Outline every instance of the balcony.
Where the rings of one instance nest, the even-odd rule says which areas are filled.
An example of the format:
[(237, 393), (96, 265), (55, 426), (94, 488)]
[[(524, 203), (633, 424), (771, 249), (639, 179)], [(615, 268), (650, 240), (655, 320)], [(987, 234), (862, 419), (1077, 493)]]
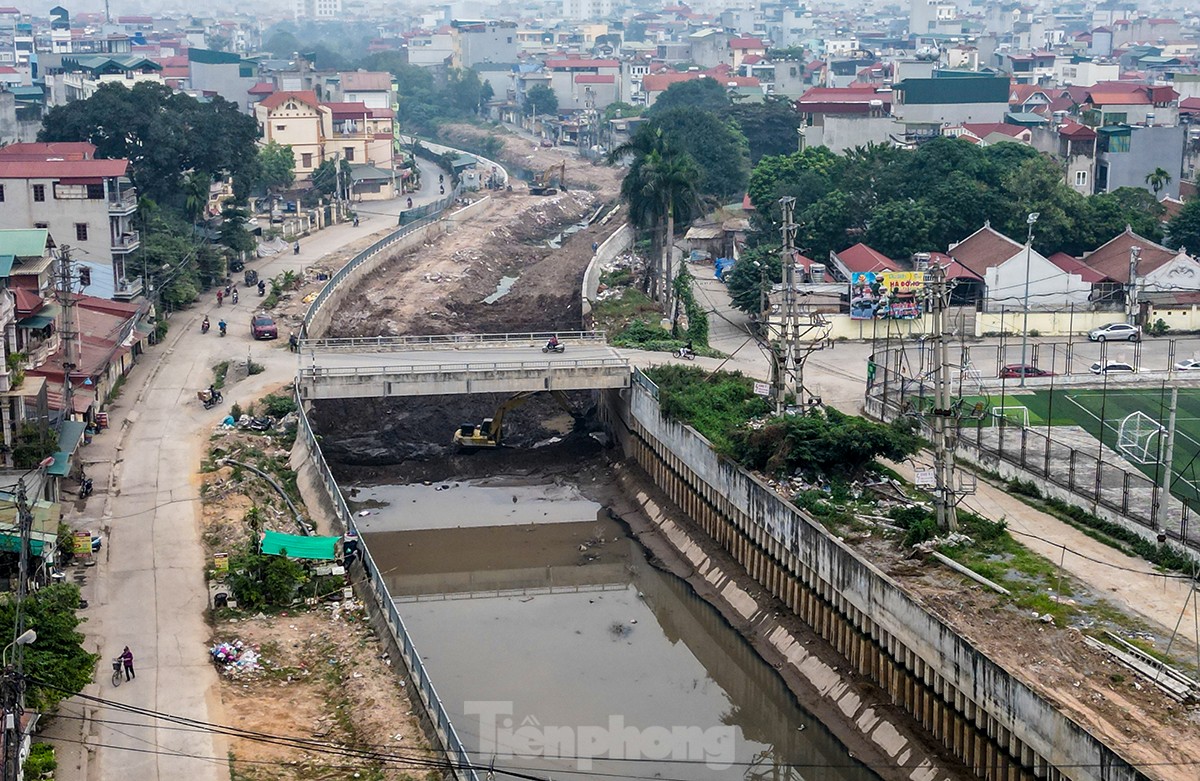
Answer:
[(132, 280), (122, 279), (117, 281), (113, 295), (113, 299), (119, 301), (130, 301), (142, 295), (143, 291), (143, 282), (141, 276)]
[(111, 247), (112, 254), (127, 254), (132, 252), (140, 246), (140, 233), (137, 231), (128, 231), (112, 238)]
[(137, 208), (137, 199), (136, 192), (131, 186), (129, 189), (117, 192), (111, 192), (107, 198), (108, 204), (108, 211), (111, 216), (126, 216), (134, 213)]

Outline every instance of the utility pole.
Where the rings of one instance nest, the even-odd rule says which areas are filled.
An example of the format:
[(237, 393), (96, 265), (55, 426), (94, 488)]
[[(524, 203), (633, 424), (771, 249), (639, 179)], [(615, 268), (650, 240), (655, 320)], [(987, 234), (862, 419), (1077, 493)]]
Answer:
[(4, 781), (17, 781), (21, 776), (20, 751), (23, 738), (21, 724), (24, 702), (23, 656), (24, 644), (16, 640), (25, 633), (23, 607), (28, 591), (29, 550), (32, 521), (32, 515), (28, 505), (24, 476), (17, 483), (17, 518), (19, 530), (19, 564), (18, 587), (15, 604), (15, 622), (12, 661), (3, 669), (3, 679), (0, 689), (3, 701), (4, 717)]
[(56, 297), (61, 308), (62, 318), (59, 328), (59, 334), (64, 346), (63, 368), (64, 372), (63, 403), (63, 420), (70, 419), (73, 412), (71, 373), (77, 368), (80, 360), (77, 349), (78, 332), (76, 327), (75, 302), (72, 289), (74, 277), (70, 252), (71, 248), (67, 245), (62, 245), (60, 249), (58, 278), (56, 288)]
[(775, 415), (783, 414), (787, 392), (791, 389), (792, 365), (797, 330), (795, 305), (796, 293), (794, 283), (794, 240), (797, 227), (793, 220), (795, 197), (780, 198), (782, 246), (781, 254), (783, 293), (782, 320), (778, 340), (771, 342), (772, 360), (772, 395), (775, 405)]
[(951, 385), (948, 354), (947, 311), (949, 304), (949, 289), (945, 275), (945, 268), (937, 264), (931, 264), (926, 274), (926, 284), (929, 290), (931, 331), (935, 364), (933, 368), (936, 402), (932, 412), (934, 433), (935, 479), (934, 497), (938, 527), (952, 531), (958, 531), (954, 483), (955, 466), (954, 459), (954, 412), (950, 402)]
[(1128, 325), (1136, 325), (1138, 310), (1137, 268), (1140, 258), (1142, 248), (1138, 246), (1131, 246), (1129, 253), (1129, 286), (1127, 296), (1128, 308), (1127, 319)]
[(1157, 494), (1153, 515), (1155, 528), (1161, 532), (1165, 525), (1172, 481), (1173, 457), (1178, 398), (1178, 385), (1171, 388), (1168, 418), (1165, 441), (1160, 460), (1163, 465), (1163, 471), (1160, 488)]
[(1037, 211), (1028, 214), (1027, 219), (1028, 230), (1027, 235), (1024, 292), (1021, 360), (1020, 379), (1020, 387), (1024, 387), (1025, 383), (1028, 363), (1027, 359), (1029, 298), (1033, 228), (1040, 215)]

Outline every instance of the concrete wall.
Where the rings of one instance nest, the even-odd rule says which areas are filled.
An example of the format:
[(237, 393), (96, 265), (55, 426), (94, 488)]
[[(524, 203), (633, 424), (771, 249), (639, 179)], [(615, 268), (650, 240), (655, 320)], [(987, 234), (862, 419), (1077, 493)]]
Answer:
[(628, 223), (624, 223), (597, 248), (585, 272), (581, 294), (583, 321), (583, 327), (589, 327), (592, 304), (597, 299), (601, 268), (606, 263), (610, 263), (633, 243), (634, 231)]
[[(1099, 326), (1115, 322), (1123, 322), (1125, 318), (1124, 313), (1117, 311), (1077, 311), (1073, 312), (1069, 310), (1050, 312), (1039, 312), (1031, 311), (1028, 315), (1028, 331), (1038, 331), (1041, 336), (1051, 336), (1072, 334), (1083, 334)], [(991, 333), (1021, 333), (1025, 320), (1024, 312), (1017, 309), (1004, 312), (981, 312), (976, 314), (976, 336)]]
[[(1135, 127), (1131, 129), (1130, 147), (1128, 152), (1101, 152), (1100, 164), (1107, 166), (1107, 193), (1125, 186), (1150, 190), (1145, 178), (1159, 166), (1171, 174), (1171, 180), (1158, 192), (1158, 197), (1179, 198), (1179, 182), (1184, 152), (1184, 139), (1187, 126), (1176, 125), (1167, 127)], [(1161, 112), (1158, 121), (1162, 121)]]
[(895, 583), (809, 517), (788, 504), (751, 474), (716, 454), (705, 439), (686, 426), (663, 418), (650, 391), (637, 383), (624, 397), (618, 413), (629, 432), (627, 449), (674, 502), (746, 566), (748, 573), (790, 606), (840, 652), (856, 671), (872, 680), (982, 777), (1012, 778), (1031, 771), (1040, 777), (1067, 778), (1077, 781), (1120, 781), (1146, 778), (1106, 746), (928, 612)]

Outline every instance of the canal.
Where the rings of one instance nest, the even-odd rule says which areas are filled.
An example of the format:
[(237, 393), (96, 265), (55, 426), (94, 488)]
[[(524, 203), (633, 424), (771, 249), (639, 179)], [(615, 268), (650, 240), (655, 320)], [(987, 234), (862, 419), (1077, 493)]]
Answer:
[(655, 567), (643, 549), (607, 511), (603, 468), (554, 477), (532, 475), (411, 484), (342, 485), (359, 511), (358, 525), (461, 738), (480, 763), (541, 776), (706, 779), (796, 778), (854, 781), (877, 778), (800, 704), (771, 667), (682, 580)]

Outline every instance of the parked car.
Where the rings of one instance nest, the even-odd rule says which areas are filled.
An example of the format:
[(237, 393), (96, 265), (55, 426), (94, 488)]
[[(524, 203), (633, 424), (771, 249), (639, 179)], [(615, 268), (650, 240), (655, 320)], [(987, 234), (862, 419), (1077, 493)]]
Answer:
[(1139, 341), (1141, 336), (1139, 327), (1123, 323), (1112, 323), (1092, 329), (1088, 334), (1089, 340), (1101, 342), (1126, 340), (1133, 342)]
[(1178, 371), (1183, 371), (1200, 370), (1200, 359), (1192, 358), (1179, 361), (1174, 364), (1174, 369)]
[(1134, 373), (1138, 370), (1133, 365), (1125, 362), (1115, 361), (1108, 361), (1103, 364), (1099, 362), (1093, 363), (1090, 367), (1090, 371), (1095, 374), (1121, 373), (1120, 372)]
[(1045, 377), (1054, 376), (1053, 372), (1045, 370), (1033, 365), (1027, 365), (1015, 364), (1005, 366), (1001, 368), (998, 376), (1001, 378), (1040, 377)]
[(278, 332), (276, 324), (272, 317), (264, 313), (260, 312), (254, 314), (251, 318), (251, 325), (252, 335), (255, 340), (268, 340), (278, 338)]

